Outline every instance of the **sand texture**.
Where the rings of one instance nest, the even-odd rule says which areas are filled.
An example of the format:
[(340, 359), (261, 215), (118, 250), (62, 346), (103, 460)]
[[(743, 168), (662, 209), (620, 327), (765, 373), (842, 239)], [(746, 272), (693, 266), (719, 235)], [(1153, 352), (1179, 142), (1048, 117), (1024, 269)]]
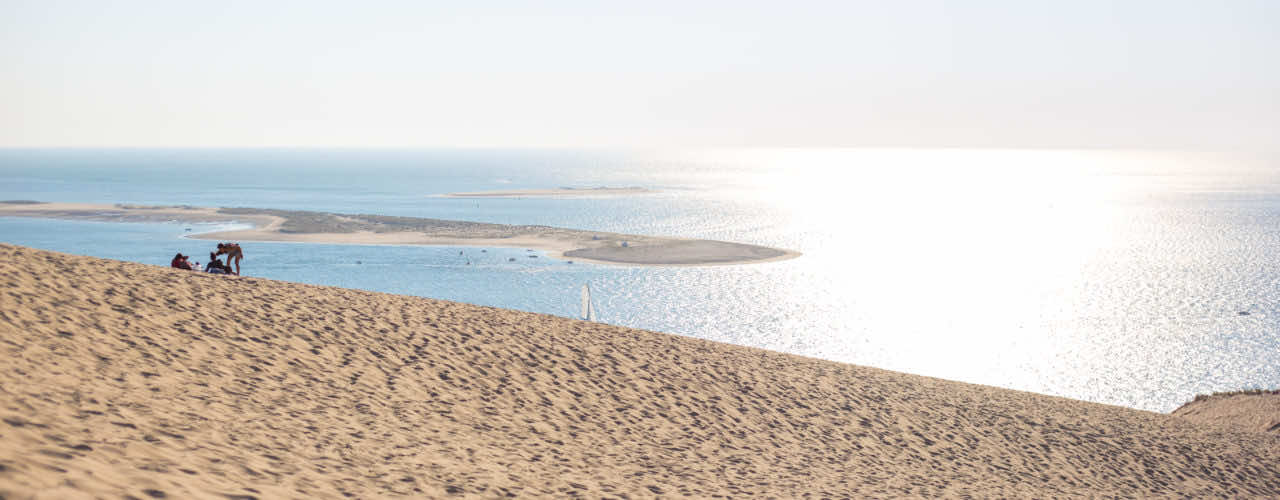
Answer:
[(1280, 497), (1280, 436), (1204, 425), (1174, 416), (922, 377), (577, 320), (427, 299), (241, 277), (214, 275), (0, 245), (0, 476), (0, 496), (7, 498), (235, 498), (523, 497), (646, 498), (661, 496), (812, 497)]
[(38, 217), (123, 222), (240, 222), (254, 225), (251, 229), (192, 234), (192, 238), (225, 241), (269, 241), (351, 244), (432, 245), (525, 248), (543, 250), (555, 258), (599, 263), (633, 265), (723, 265), (756, 263), (788, 259), (800, 256), (798, 252), (755, 245), (707, 240), (698, 240), (578, 230), (536, 225), (509, 225), (410, 217), (247, 208), (219, 208), (180, 206), (101, 205), (87, 204), (14, 202), (0, 202), (0, 216)]
[(1280, 391), (1271, 391), (1258, 393), (1246, 393), (1204, 396), (1184, 405), (1171, 413), (1173, 415), (1203, 424), (1222, 426), (1230, 429), (1257, 432), (1264, 432), (1280, 435)]
[(449, 193), (442, 196), (447, 197), (474, 198), (512, 198), (535, 197), (595, 197), (629, 195), (654, 193), (656, 191), (641, 187), (599, 187), (587, 188), (561, 187), (549, 189), (528, 189)]

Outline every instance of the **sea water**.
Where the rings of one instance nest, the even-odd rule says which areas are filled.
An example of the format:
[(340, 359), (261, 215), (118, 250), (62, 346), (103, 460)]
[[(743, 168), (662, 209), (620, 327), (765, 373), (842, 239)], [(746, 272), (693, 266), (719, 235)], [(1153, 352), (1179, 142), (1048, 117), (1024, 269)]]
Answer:
[[(1280, 385), (1280, 155), (1165, 152), (946, 150), (731, 150), (667, 151), (446, 150), (408, 151), (320, 150), (0, 150), (0, 198), (46, 201), (271, 208), (411, 216), (726, 240), (802, 251), (800, 258), (763, 264), (698, 267), (640, 267), (569, 263), (529, 249), (428, 246), (388, 246), (245, 242), (244, 275), (445, 299), (576, 318), (582, 284), (590, 283), (599, 321), (888, 369), (1158, 411), (1169, 411), (1198, 393)], [(185, 238), (191, 234), (231, 228), (235, 224), (125, 223), (0, 218), (0, 242), (164, 266), (179, 251), (203, 263), (215, 242)], [(572, 198), (446, 198), (440, 193), (558, 187), (648, 187), (645, 194)]]

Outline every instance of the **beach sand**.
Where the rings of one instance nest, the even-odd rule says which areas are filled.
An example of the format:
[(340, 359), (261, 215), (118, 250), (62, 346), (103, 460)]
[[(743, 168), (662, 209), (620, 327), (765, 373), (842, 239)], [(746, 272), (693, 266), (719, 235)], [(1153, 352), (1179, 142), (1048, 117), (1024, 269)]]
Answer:
[(1280, 496), (1280, 435), (1197, 423), (1186, 418), (943, 380), (564, 318), (427, 299), (242, 277), (214, 275), (0, 245), (0, 350), (0, 498), (227, 498), (532, 497), (639, 498), (683, 496), (780, 497), (1275, 497)]
[(266, 241), (349, 244), (430, 245), (524, 248), (546, 251), (553, 258), (608, 264), (670, 266), (729, 265), (769, 262), (797, 257), (799, 252), (740, 243), (612, 233), (530, 225), (509, 225), (408, 217), (247, 208), (221, 208), (178, 206), (113, 205), (62, 203), (0, 202), (0, 216), (39, 217), (118, 222), (239, 222), (253, 225), (250, 229), (193, 234), (191, 238), (226, 241)]
[(1235, 430), (1272, 433), (1280, 436), (1280, 390), (1254, 393), (1244, 392), (1229, 394), (1218, 394), (1199, 397), (1172, 412), (1176, 416), (1200, 423), (1219, 426)]

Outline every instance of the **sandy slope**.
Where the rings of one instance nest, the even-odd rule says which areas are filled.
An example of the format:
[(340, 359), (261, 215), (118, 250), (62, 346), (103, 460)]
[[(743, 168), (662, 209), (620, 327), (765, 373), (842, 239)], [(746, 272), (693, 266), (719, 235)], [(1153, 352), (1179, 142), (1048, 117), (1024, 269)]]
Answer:
[(0, 481), (0, 497), (19, 498), (42, 492), (50, 498), (74, 498), (81, 493), (116, 498), (367, 498), (387, 496), (551, 497), (752, 496), (951, 496), (1050, 497), (1093, 495), (1156, 496), (1280, 496), (1280, 436), (1201, 425), (1171, 416), (915, 376), (568, 319), (410, 297), (191, 272), (0, 245)]
[(1259, 432), (1268, 432), (1280, 435), (1280, 393), (1215, 395), (1199, 398), (1175, 410), (1172, 415), (1200, 423), (1223, 426), (1232, 429)]

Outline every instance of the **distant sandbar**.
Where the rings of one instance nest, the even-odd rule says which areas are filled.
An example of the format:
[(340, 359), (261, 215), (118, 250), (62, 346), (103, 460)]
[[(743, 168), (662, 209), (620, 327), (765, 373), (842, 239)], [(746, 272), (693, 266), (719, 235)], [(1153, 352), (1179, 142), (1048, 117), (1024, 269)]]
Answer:
[(531, 197), (580, 197), (613, 196), (653, 193), (657, 191), (641, 187), (603, 187), (585, 188), (562, 187), (551, 189), (531, 189), (449, 193), (441, 196), (456, 198), (508, 198)]
[(254, 228), (193, 234), (192, 238), (216, 240), (294, 242), (353, 244), (434, 245), (527, 248), (547, 251), (552, 257), (600, 263), (661, 266), (720, 265), (755, 263), (795, 258), (799, 252), (739, 243), (624, 234), (560, 228), (536, 225), (510, 225), (409, 217), (248, 208), (218, 208), (185, 206), (103, 205), (99, 204), (43, 203), (22, 200), (17, 202), (0, 201), (0, 216), (13, 216), (124, 222), (247, 223)]

